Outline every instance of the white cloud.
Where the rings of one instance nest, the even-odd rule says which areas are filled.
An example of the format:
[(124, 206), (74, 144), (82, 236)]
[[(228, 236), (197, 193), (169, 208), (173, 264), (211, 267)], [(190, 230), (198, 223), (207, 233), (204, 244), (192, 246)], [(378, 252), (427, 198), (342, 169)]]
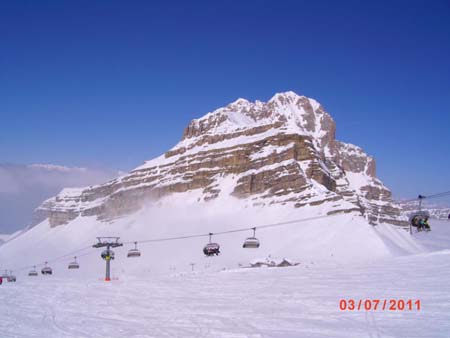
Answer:
[(57, 194), (62, 188), (69, 187), (80, 187), (102, 183), (112, 178), (119, 176), (121, 172), (105, 169), (97, 169), (70, 167), (48, 164), (14, 165), (0, 164), (0, 233), (10, 233), (18, 229), (26, 227), (32, 222), (32, 214), (34, 209), (44, 200)]

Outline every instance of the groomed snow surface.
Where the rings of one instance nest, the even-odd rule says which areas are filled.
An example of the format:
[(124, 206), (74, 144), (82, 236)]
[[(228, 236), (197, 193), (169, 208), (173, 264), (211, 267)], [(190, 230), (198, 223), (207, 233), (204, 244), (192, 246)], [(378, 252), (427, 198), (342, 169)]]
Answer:
[[(203, 257), (201, 250), (208, 238), (200, 238), (140, 245), (143, 257), (132, 259), (125, 258), (129, 245), (116, 249), (116, 260), (112, 262), (114, 280), (108, 283), (103, 281), (104, 263), (99, 257), (99, 251), (89, 249), (80, 253), (80, 271), (67, 271), (70, 257), (50, 264), (54, 270), (54, 276), (27, 277), (28, 270), (16, 271), (17, 282), (0, 285), (0, 334), (2, 338), (19, 337), (294, 337), (450, 337), (450, 221), (431, 222), (433, 231), (429, 233), (414, 233), (412, 237), (404, 230), (385, 225), (373, 227), (356, 215), (347, 214), (329, 218), (261, 230), (256, 235), (261, 241), (261, 249), (245, 250), (241, 247), (243, 239), (252, 233), (236, 233), (219, 236), (215, 239), (222, 244), (222, 255), (211, 258)], [(218, 231), (248, 226), (255, 226), (320, 214), (320, 207), (310, 209), (311, 215), (295, 210), (275, 206), (268, 211), (236, 211), (231, 218), (229, 210), (222, 209), (214, 214), (197, 210), (155, 213), (149, 210), (110, 224), (99, 223), (92, 218), (79, 218), (68, 225), (51, 229), (45, 222), (0, 247), (0, 268), (31, 265), (93, 243), (94, 235), (113, 235), (119, 232), (124, 241)], [(421, 301), (421, 311), (340, 311), (339, 299), (409, 299)], [(301, 264), (295, 267), (273, 268), (237, 268), (257, 258), (288, 258)], [(189, 263), (196, 263), (192, 272)]]

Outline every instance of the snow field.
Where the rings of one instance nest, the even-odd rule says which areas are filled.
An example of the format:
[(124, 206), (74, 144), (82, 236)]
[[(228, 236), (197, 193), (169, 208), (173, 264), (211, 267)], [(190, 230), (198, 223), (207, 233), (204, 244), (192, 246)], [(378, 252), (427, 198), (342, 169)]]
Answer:
[[(80, 271), (69, 271), (66, 266), (72, 257), (51, 264), (54, 270), (54, 276), (27, 277), (27, 269), (15, 273), (18, 277), (17, 283), (4, 283), (0, 288), (0, 333), (1, 338), (58, 337), (255, 337), (286, 338), (309, 337), (450, 337), (450, 222), (431, 222), (432, 232), (409, 235), (406, 231), (387, 225), (369, 226), (363, 218), (351, 213), (323, 219), (257, 231), (257, 236), (261, 241), (261, 249), (245, 250), (241, 248), (244, 238), (252, 233), (235, 233), (217, 237), (222, 246), (222, 255), (207, 259), (200, 252), (208, 237), (141, 245), (142, 258), (126, 259), (126, 252), (132, 245), (116, 249), (116, 259), (112, 263), (114, 281), (107, 283), (103, 281), (104, 263), (99, 256), (100, 250), (89, 249), (80, 253)], [(44, 222), (0, 248), (0, 267), (28, 265), (92, 244), (95, 236), (121, 234), (124, 241), (227, 230), (229, 226), (253, 226), (318, 215), (325, 206), (319, 206), (305, 214), (292, 209), (274, 206), (268, 213), (262, 208), (240, 210), (233, 207), (233, 212), (225, 208), (201, 209), (177, 209), (177, 213), (159, 209), (148, 209), (110, 224), (100, 223), (93, 218), (78, 218), (69, 225), (51, 228)], [(421, 311), (340, 311), (339, 304), (340, 299), (421, 299)], [(302, 264), (297, 267), (238, 269), (237, 265), (268, 256), (289, 258)], [(190, 263), (196, 263), (192, 273)]]
[[(148, 278), (136, 278), (105, 283), (92, 279), (83, 281), (51, 277), (47, 278), (39, 277), (39, 281), (24, 279), (1, 289), (2, 312), (0, 323), (3, 338), (28, 337), (260, 337), (288, 338), (307, 337), (435, 337), (447, 337), (450, 330), (450, 287), (448, 282), (450, 277), (450, 250), (436, 254), (424, 254), (383, 260), (371, 265), (346, 266), (305, 262), (296, 267), (230, 270), (221, 272), (200, 272), (177, 274)], [(339, 299), (368, 299), (421, 299), (422, 311), (339, 311)]]

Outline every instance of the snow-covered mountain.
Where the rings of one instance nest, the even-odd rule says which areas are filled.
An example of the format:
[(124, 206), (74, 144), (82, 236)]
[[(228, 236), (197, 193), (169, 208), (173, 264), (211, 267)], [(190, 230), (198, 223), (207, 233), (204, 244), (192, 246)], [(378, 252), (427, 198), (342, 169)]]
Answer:
[(191, 122), (185, 130), (181, 141), (163, 155), (149, 161), (127, 174), (103, 184), (84, 188), (65, 189), (56, 196), (44, 202), (36, 211), (39, 222), (47, 218), (52, 226), (65, 224), (80, 216), (95, 216), (100, 220), (110, 220), (132, 213), (149, 204), (161, 204), (168, 195), (191, 193), (199, 203), (207, 203), (211, 200), (227, 199), (231, 196), (246, 206), (257, 205), (287, 204), (300, 209), (316, 205), (326, 205), (328, 214), (354, 211), (362, 213), (373, 224), (384, 222), (402, 225), (399, 209), (391, 202), (391, 193), (376, 176), (375, 160), (358, 147), (335, 139), (335, 122), (319, 103), (313, 99), (290, 92), (276, 94), (267, 102), (250, 102), (244, 99), (240, 99)]
[[(251, 102), (241, 99), (191, 122), (185, 130), (181, 141), (164, 154), (121, 176), (103, 184), (82, 188), (64, 189), (56, 196), (45, 201), (35, 212), (40, 222), (0, 248), (0, 265), (24, 273), (35, 264), (41, 267), (48, 260), (59, 274), (68, 274), (66, 263), (76, 254), (83, 267), (83, 278), (89, 273), (102, 275), (105, 263), (98, 257), (99, 252), (92, 248), (97, 236), (118, 236), (127, 245), (117, 250), (112, 272), (121, 276), (190, 269), (190, 263), (206, 264), (202, 248), (208, 240), (208, 233), (215, 233), (213, 240), (220, 242), (222, 254), (207, 263), (214, 269), (248, 264), (256, 259), (292, 259), (295, 263), (310, 260), (331, 260), (342, 263), (366, 260), (413, 252), (422, 252), (422, 248), (400, 227), (402, 220), (399, 209), (391, 200), (391, 193), (375, 175), (375, 160), (358, 147), (335, 140), (335, 123), (329, 114), (313, 99), (289, 92), (276, 95), (267, 102)], [(222, 232), (256, 226), (256, 235), (261, 241), (260, 249), (242, 249), (243, 239), (251, 235), (251, 231), (216, 234)], [(134, 246), (135, 240), (143, 251), (142, 260), (126, 259), (126, 250)], [(154, 240), (181, 236), (182, 240)], [(290, 225), (271, 227), (287, 220)]]

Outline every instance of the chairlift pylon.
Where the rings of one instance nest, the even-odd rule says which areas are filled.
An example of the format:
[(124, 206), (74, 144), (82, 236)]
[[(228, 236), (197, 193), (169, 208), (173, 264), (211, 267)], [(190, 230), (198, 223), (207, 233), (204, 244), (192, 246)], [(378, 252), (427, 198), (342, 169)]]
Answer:
[(254, 227), (253, 229), (252, 227), (253, 232), (253, 236), (251, 237), (246, 238), (243, 244), (243, 248), (259, 248), (260, 244), (259, 240), (256, 237), (256, 227)]
[(110, 250), (106, 250), (102, 251), (101, 256), (102, 259), (107, 260), (113, 260), (115, 256), (115, 254), (113, 250), (109, 249)]
[(137, 240), (135, 243), (134, 241), (135, 247), (129, 250), (127, 254), (127, 257), (130, 258), (135, 257), (139, 257), (141, 256), (141, 252), (140, 251), (137, 247), (137, 242), (138, 244)]
[(123, 246), (123, 244), (119, 242), (120, 237), (97, 237), (98, 243), (94, 244), (93, 247), (95, 248), (99, 248), (106, 247), (106, 251), (105, 249), (101, 254), (101, 258), (105, 260), (106, 262), (106, 268), (105, 281), (109, 281), (111, 280), (110, 275), (110, 264), (112, 259), (113, 261), (114, 257), (114, 252), (110, 249), (122, 246)]

